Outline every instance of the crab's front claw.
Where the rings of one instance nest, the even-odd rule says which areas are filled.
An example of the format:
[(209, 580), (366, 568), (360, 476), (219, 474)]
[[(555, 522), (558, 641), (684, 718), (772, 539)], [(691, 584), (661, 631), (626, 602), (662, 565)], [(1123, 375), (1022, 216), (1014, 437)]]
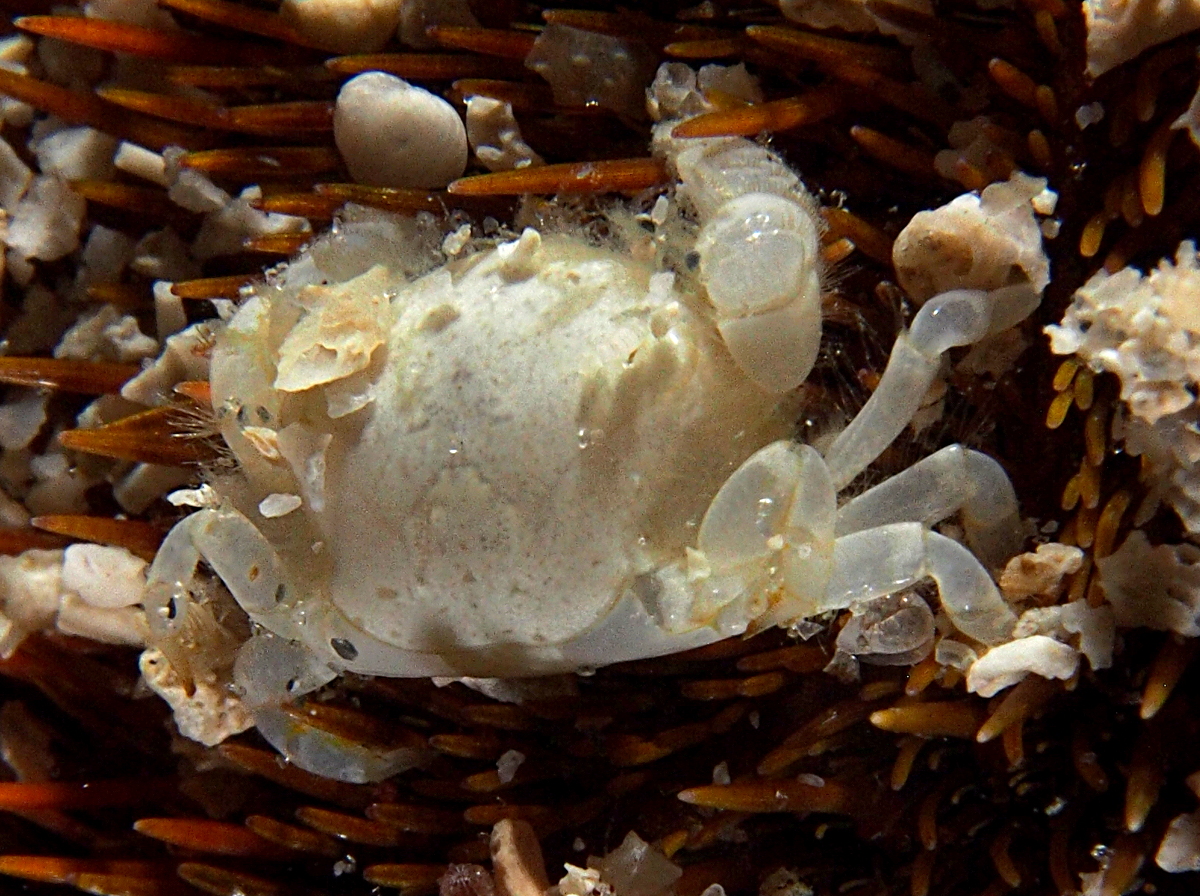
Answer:
[(713, 500), (703, 520), (697, 538), (697, 551), (690, 557), (689, 572), (692, 599), (691, 618), (694, 624), (712, 624), (739, 631), (756, 630), (816, 613), (831, 572), (837, 499), (824, 462), (814, 448), (780, 440), (757, 451), (730, 476)]
[(786, 392), (805, 381), (816, 359), (821, 337), (819, 235), (812, 213), (794, 200), (769, 193), (748, 193), (726, 202), (702, 228), (696, 246), (700, 261), (699, 276), (717, 313), (717, 324), (729, 352), (749, 377), (772, 393)]

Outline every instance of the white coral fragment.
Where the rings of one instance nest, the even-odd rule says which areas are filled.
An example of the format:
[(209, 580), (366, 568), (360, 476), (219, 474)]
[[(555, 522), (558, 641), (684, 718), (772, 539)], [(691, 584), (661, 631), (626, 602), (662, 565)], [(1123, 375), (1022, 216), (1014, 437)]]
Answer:
[(137, 320), (133, 315), (123, 314), (114, 305), (105, 304), (83, 313), (73, 326), (66, 332), (54, 350), (54, 357), (57, 358), (128, 363), (152, 357), (158, 353), (158, 341), (142, 333)]
[(8, 656), (28, 634), (42, 630), (55, 630), (105, 643), (141, 646), (146, 640), (148, 629), (143, 611), (137, 604), (141, 595), (141, 570), (146, 564), (119, 548), (106, 548), (96, 545), (72, 545), (69, 572), (65, 552), (60, 550), (29, 550), (16, 557), (0, 557), (0, 656)]
[(29, 550), (16, 557), (0, 556), (0, 657), (9, 657), (26, 635), (52, 626), (60, 604), (62, 551)]
[(640, 116), (643, 110), (645, 91), (655, 74), (656, 59), (647, 46), (638, 40), (602, 34), (552, 23), (542, 30), (524, 64), (550, 83), (556, 103), (573, 106), (596, 105), (625, 115)]
[(132, 606), (140, 602), (145, 581), (146, 562), (123, 548), (92, 544), (76, 544), (65, 548), (63, 562), (63, 586), (77, 593), (88, 605), (98, 608), (114, 609)]
[(39, 433), (47, 418), (47, 404), (49, 396), (42, 390), (19, 390), (18, 394), (10, 394), (9, 398), (0, 405), (0, 448), (11, 451), (26, 448)]
[(1055, 598), (1062, 593), (1064, 576), (1077, 572), (1082, 567), (1083, 551), (1077, 547), (1052, 542), (1037, 546), (1036, 551), (1020, 554), (1009, 561), (999, 579), (1001, 591), (1009, 602), (1036, 596)]
[(1033, 608), (1023, 613), (1013, 633), (1014, 638), (1023, 638), (1035, 635), (1045, 635), (1077, 647), (1082, 654), (1087, 657), (1093, 670), (1111, 667), (1115, 643), (1115, 618), (1112, 608), (1107, 606), (1092, 607), (1085, 601), (1076, 601), (1067, 604)]
[(40, 176), (33, 179), (28, 191), (16, 204), (8, 223), (7, 245), (22, 258), (49, 261), (61, 258), (78, 247), (80, 230), (86, 209), (86, 201), (71, 189), (64, 180), (55, 176)]
[(594, 863), (600, 872), (602, 878), (618, 896), (660, 896), (672, 891), (675, 884), (682, 875), (682, 869), (671, 861), (661, 852), (631, 831), (618, 848)]
[(682, 869), (631, 830), (618, 848), (601, 858), (589, 857), (586, 869), (566, 864), (566, 874), (551, 892), (561, 896), (665, 896), (674, 891), (675, 884), (682, 874)]
[(61, 129), (45, 136), (37, 142), (34, 150), (41, 173), (48, 175), (55, 175), (66, 181), (89, 179), (105, 179), (111, 176), (113, 158), (118, 142), (115, 138), (91, 127), (82, 126)]
[(1200, 407), (1195, 398), (1200, 379), (1200, 283), (1200, 258), (1193, 243), (1187, 240), (1179, 245), (1174, 265), (1166, 259), (1146, 275), (1131, 266), (1112, 274), (1100, 271), (1078, 290), (1059, 325), (1045, 328), (1055, 354), (1076, 354), (1095, 371), (1114, 373), (1121, 381), (1121, 398), (1129, 411), (1114, 424), (1114, 436), (1122, 438), (1129, 453), (1142, 456), (1157, 496), (1161, 495), (1177, 511), (1189, 533), (1200, 533)]
[[(1192, 871), (1200, 871), (1200, 810), (1189, 814), (1180, 814), (1171, 821), (1161, 841), (1155, 857), (1156, 864), (1164, 870), (1173, 873)], [(1184, 780), (1193, 793), (1200, 797), (1200, 772), (1194, 772)]]
[(1068, 679), (1074, 674), (1078, 665), (1079, 651), (1046, 635), (1033, 635), (992, 648), (972, 665), (967, 675), (967, 691), (989, 698), (1002, 690), (1019, 682), (1032, 673), (1048, 679)]
[(1200, 3), (1195, 0), (1085, 0), (1083, 6), (1087, 30), (1087, 73), (1094, 78), (1137, 56), (1148, 48), (1173, 39), (1200, 27)]
[(1039, 295), (1049, 281), (1049, 261), (1042, 246), (1042, 232), (1035, 214), (1052, 211), (1054, 194), (1046, 189), (1046, 181), (1017, 172), (1006, 182), (989, 185), (981, 194), (967, 193), (939, 208), (917, 213), (895, 239), (893, 260), (901, 287), (918, 302), (952, 289), (992, 290), (1027, 282)]
[(151, 648), (143, 652), (138, 666), (147, 685), (171, 706), (177, 727), (183, 736), (208, 746), (213, 746), (253, 726), (254, 720), (241, 701), (233, 692), (228, 682), (214, 676), (188, 682), (173, 668), (161, 650)]
[(512, 782), (518, 769), (525, 761), (525, 755), (517, 750), (508, 750), (498, 758), (496, 765), (499, 783), (506, 784)]
[(1200, 549), (1191, 544), (1151, 546), (1143, 531), (1134, 530), (1115, 554), (1096, 560), (1100, 586), (1114, 611), (1117, 624), (1123, 627), (1141, 627), (1171, 631), (1189, 637), (1200, 636)]
[(1200, 871), (1200, 811), (1178, 815), (1171, 821), (1155, 855), (1155, 863), (1164, 870), (1171, 873), (1190, 872)]
[(122, 387), (121, 396), (131, 402), (149, 406), (158, 406), (174, 399), (173, 386), (184, 381), (208, 380), (209, 372), (208, 351), (212, 338), (211, 322), (200, 322), (166, 339), (164, 349), (149, 366)]
[(467, 99), (466, 128), (469, 143), (477, 159), (490, 171), (512, 170), (543, 164), (543, 160), (524, 140), (514, 116), (511, 104), (490, 97), (472, 96)]

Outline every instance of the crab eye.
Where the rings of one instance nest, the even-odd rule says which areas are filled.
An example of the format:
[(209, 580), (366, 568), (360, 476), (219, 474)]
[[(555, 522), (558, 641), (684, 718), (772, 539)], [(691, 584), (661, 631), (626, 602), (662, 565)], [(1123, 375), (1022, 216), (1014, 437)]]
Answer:
[(349, 661), (355, 660), (358, 656), (358, 650), (349, 640), (341, 638), (332, 638), (330, 641), (331, 648), (343, 659)]

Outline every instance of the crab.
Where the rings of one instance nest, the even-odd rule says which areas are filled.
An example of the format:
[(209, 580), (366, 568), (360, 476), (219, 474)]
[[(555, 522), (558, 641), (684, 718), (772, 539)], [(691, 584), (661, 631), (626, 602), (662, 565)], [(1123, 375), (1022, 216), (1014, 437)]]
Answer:
[[(319, 686), (336, 675), (517, 677), (569, 672), (671, 653), (837, 610), (934, 579), (946, 617), (963, 635), (989, 646), (1007, 640), (1017, 619), (988, 573), (1020, 548), (1023, 532), (1012, 485), (996, 460), (958, 445), (949, 446), (838, 507), (838, 496), (907, 426), (933, 381), (945, 352), (1014, 325), (1035, 307), (1039, 297), (1026, 283), (994, 291), (958, 290), (930, 298), (899, 337), (873, 397), (824, 452), (792, 439), (801, 393), (821, 340), (821, 221), (817, 203), (779, 155), (741, 138), (675, 140), (664, 118), (654, 145), (678, 176), (673, 203), (689, 213), (676, 221), (676, 269), (652, 253), (623, 251), (572, 235), (528, 228), (512, 240), (437, 265), (429, 221), (352, 220), (255, 290), (216, 336), (211, 375), (214, 414), (235, 466), (212, 474), (210, 503), (174, 527), (149, 570), (146, 603), (159, 629), (178, 628), (206, 585), (198, 566), (203, 559), (258, 628), (239, 654), (239, 680), (261, 705)], [(676, 66), (665, 76), (684, 83), (669, 111), (684, 115), (697, 98)], [(967, 544), (934, 531), (933, 525), (958, 513)]]

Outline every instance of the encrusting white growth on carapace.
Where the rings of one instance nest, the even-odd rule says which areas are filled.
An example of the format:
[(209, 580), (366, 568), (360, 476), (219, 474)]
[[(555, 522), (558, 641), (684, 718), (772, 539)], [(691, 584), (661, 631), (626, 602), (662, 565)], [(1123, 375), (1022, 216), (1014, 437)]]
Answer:
[[(757, 93), (743, 68), (662, 66), (650, 91), (655, 150), (676, 177), (675, 189), (637, 227), (634, 208), (608, 211), (610, 237), (584, 239), (569, 230), (527, 228), (508, 242), (477, 239), (443, 255), (444, 235), (433, 218), (348, 209), (333, 230), (248, 292), (233, 318), (215, 327), (210, 376), (217, 424), (237, 467), (213, 471), (201, 508), (171, 530), (151, 567), (145, 597), (158, 687), (208, 740), (252, 717), (261, 734), (298, 766), (346, 781), (377, 780), (426, 759), (424, 749), (371, 750), (306, 725), (279, 708), (282, 701), (318, 688), (343, 671), (390, 676), (514, 677), (566, 672), (668, 653), (850, 607), (862, 622), (853, 650), (882, 657), (926, 651), (934, 616), (923, 600), (890, 596), (930, 576), (939, 585), (941, 622), (984, 647), (1006, 643), (1019, 620), (989, 574), (1020, 549), (1024, 532), (1009, 479), (994, 459), (952, 444), (837, 508), (837, 492), (855, 480), (911, 421), (951, 347), (974, 344), (1021, 321), (1039, 302), (1044, 266), (1011, 264), (1002, 282), (944, 286), (900, 335), (873, 397), (823, 454), (789, 438), (821, 339), (821, 216), (799, 177), (767, 148), (742, 138), (678, 139), (670, 134), (680, 119), (706, 111), (705, 83), (734, 96)], [(195, 677), (235, 683), (242, 697), (233, 719), (211, 701), (181, 702), (175, 683)], [(958, 515), (965, 545), (931, 528)], [(1021, 216), (1033, 194), (1016, 182)], [(198, 573), (203, 558), (218, 579)]]

